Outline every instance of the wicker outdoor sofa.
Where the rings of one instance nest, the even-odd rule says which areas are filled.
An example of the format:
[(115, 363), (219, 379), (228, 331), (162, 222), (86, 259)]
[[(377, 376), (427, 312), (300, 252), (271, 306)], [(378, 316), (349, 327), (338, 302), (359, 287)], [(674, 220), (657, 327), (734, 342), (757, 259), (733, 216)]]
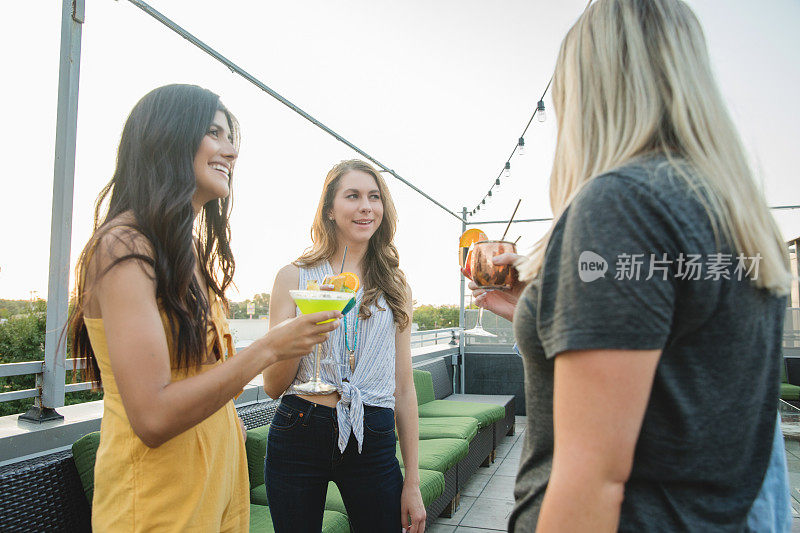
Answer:
[[(421, 490), (428, 515), (429, 526), (441, 514), (450, 515), (457, 508), (459, 492), (480, 465), (488, 466), (493, 459), (495, 447), (504, 434), (513, 434), (514, 408), (512, 396), (453, 395), (449, 369), (442, 358), (418, 366), (414, 371), (420, 415), (420, 437), (419, 450)], [(3, 531), (90, 531), (90, 505), (93, 487), (94, 458), (99, 440), (99, 433), (93, 433), (83, 437), (73, 445), (72, 450), (0, 467), (0, 523)], [(263, 467), (269, 425), (277, 407), (278, 401), (266, 401), (238, 407), (238, 411), (246, 426), (248, 435), (246, 443), (251, 491), (251, 531), (273, 532), (263, 476)], [(342, 498), (335, 484), (330, 483), (326, 500), (323, 529), (325, 533), (345, 533), (350, 531)], [(398, 445), (397, 456), (402, 468), (402, 460)]]

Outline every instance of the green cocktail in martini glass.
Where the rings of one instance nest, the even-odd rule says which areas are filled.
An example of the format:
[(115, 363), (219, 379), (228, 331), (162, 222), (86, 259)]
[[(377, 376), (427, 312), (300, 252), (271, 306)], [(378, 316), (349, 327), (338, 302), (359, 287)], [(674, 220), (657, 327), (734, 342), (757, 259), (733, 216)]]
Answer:
[[(351, 293), (319, 290), (289, 290), (290, 294), (302, 314), (310, 314), (325, 311), (342, 311), (355, 295)], [(328, 394), (336, 391), (336, 387), (321, 381), (319, 375), (319, 343), (315, 346), (314, 361), (314, 378), (310, 381), (297, 386), (296, 390), (305, 394)], [(333, 321), (331, 319), (322, 323)]]

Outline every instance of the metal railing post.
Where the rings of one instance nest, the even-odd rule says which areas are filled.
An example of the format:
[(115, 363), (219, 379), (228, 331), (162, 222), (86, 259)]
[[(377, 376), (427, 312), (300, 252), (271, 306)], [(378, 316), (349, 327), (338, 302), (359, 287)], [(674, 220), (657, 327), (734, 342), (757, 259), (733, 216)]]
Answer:
[[(466, 329), (464, 299), (465, 301), (465, 278), (463, 274), (460, 274), (460, 297), (459, 324), (461, 331), (459, 335), (459, 353), (458, 357), (459, 363), (460, 377), (458, 387), (455, 386), (456, 376), (456, 372), (453, 373), (454, 389), (461, 393), (465, 393), (465, 337), (462, 332)], [(467, 207), (462, 207), (462, 235), (466, 230), (466, 226)]]
[(68, 317), (69, 273), (76, 142), (78, 95), (82, 28), (85, 10), (85, 0), (62, 0), (62, 13), (56, 138), (51, 226), (44, 368), (40, 394), (34, 406), (19, 418), (36, 422), (64, 418), (54, 410), (64, 405), (65, 381), (66, 336), (61, 336)]

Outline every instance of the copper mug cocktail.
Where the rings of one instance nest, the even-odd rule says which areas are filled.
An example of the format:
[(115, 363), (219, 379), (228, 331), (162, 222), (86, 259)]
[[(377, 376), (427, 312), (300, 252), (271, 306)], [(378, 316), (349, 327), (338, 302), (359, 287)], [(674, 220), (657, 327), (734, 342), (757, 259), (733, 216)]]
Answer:
[(518, 279), (517, 269), (512, 265), (495, 265), (492, 261), (493, 257), (506, 253), (516, 253), (516, 247), (514, 243), (506, 241), (484, 240), (475, 243), (470, 254), (469, 270), (475, 284), (484, 289), (511, 289)]

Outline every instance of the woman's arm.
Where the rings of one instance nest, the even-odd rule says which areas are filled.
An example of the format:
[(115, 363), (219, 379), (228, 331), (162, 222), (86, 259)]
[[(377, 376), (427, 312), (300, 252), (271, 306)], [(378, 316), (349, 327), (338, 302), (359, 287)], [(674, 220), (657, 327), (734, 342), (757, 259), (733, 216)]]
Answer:
[[(296, 306), (288, 290), (298, 289), (299, 279), (299, 269), (294, 265), (290, 264), (283, 267), (276, 276), (270, 298), (269, 315), (269, 325), (270, 329), (296, 316)], [(299, 366), (300, 358), (295, 358), (278, 362), (265, 368), (262, 373), (265, 393), (270, 397), (276, 399), (290, 386), (296, 375)]]
[[(265, 367), (282, 358), (296, 357), (307, 353), (316, 342), (337, 326), (338, 322), (316, 326), (323, 314), (305, 316), (276, 328), (223, 364), (196, 376), (176, 382), (171, 381), (171, 365), (166, 336), (156, 300), (155, 276), (151, 267), (138, 260), (127, 260), (118, 264), (98, 279), (89, 293), (97, 302), (104, 325), (112, 370), (128, 418), (135, 433), (148, 447), (156, 447), (197, 424), (222, 407)], [(119, 252), (119, 243), (109, 246), (108, 242), (120, 242), (116, 236), (110, 235), (99, 244), (95, 259), (99, 262), (97, 271), (102, 272), (111, 262), (111, 258), (125, 255), (108, 251), (115, 246)]]
[(560, 353), (555, 359), (554, 380), (554, 448), (552, 471), (543, 501), (537, 528), (538, 532), (616, 531), (626, 482), (630, 474), (635, 450), (661, 350), (585, 350)]
[(407, 301), (408, 325), (402, 329), (398, 327), (396, 333), (395, 390), (396, 418), (400, 447), (405, 469), (405, 477), (401, 500), (402, 526), (407, 529), (414, 525), (413, 533), (424, 532), (426, 513), (419, 488), (420, 482), (418, 460), (418, 440), (419, 436), (417, 400), (412, 371), (410, 341), (413, 310), (411, 290), (407, 287)]

